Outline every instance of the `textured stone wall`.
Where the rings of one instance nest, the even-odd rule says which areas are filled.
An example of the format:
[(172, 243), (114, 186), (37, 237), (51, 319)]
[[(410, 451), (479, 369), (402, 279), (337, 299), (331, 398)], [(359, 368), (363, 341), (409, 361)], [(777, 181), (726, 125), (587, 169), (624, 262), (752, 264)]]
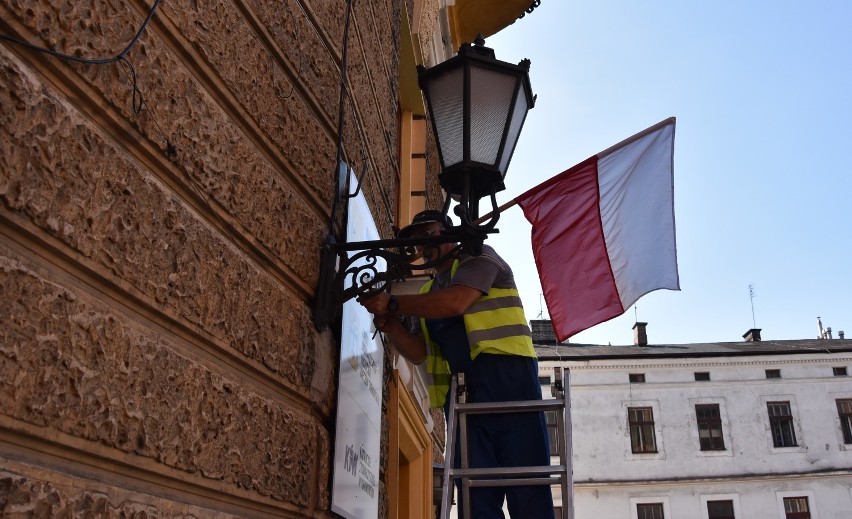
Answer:
[[(341, 0), (163, 0), (142, 37), (127, 55), (138, 80), (135, 93), (129, 67), (118, 63), (99, 65), (72, 63), (5, 43), (0, 44), (0, 316), (0, 514), (20, 517), (85, 514), (110, 517), (329, 517), (330, 473), (338, 348), (331, 333), (314, 330), (310, 309), (318, 276), (318, 254), (332, 208), (346, 2)], [(367, 178), (364, 188), (383, 236), (389, 236), (398, 204), (398, 54), (400, 2), (358, 0), (352, 13), (348, 51), (348, 93), (344, 102), (343, 158)], [(110, 2), (9, 0), (0, 3), (0, 33), (65, 53), (94, 59), (116, 55), (138, 30), (153, 2), (132, 0)]]
[(237, 516), (197, 507), (182, 506), (167, 502), (136, 501), (131, 497), (117, 497), (118, 490), (113, 490), (112, 495), (96, 490), (83, 489), (69, 485), (61, 485), (31, 477), (0, 470), (0, 503), (5, 503), (2, 516), (12, 518), (36, 517), (41, 518), (64, 517), (83, 517), (144, 519), (156, 517), (162, 519), (191, 519), (202, 517), (232, 518)]

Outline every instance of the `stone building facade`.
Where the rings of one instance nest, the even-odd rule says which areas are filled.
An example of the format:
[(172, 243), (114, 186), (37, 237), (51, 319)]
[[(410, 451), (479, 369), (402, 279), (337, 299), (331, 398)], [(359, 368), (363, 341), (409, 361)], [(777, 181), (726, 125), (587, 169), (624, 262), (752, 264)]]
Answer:
[(852, 405), (852, 340), (760, 340), (760, 330), (750, 330), (739, 343), (649, 344), (644, 323), (636, 323), (633, 346), (606, 346), (541, 342), (536, 345), (543, 384), (552, 381), (555, 367), (570, 369), (570, 380), (575, 518), (635, 519), (644, 517), (713, 519), (722, 517), (768, 519), (848, 517), (852, 506)]
[[(386, 238), (418, 208), (440, 206), (443, 196), (435, 180), (437, 161), (416, 85), (415, 64), (441, 62), (447, 48), (457, 48), (472, 16), (485, 16), (497, 30), (514, 20), (530, 2), (509, 2), (512, 13), (487, 14), (478, 1), (283, 0), (165, 1), (118, 0), (114, 2), (6, 0), (0, 5), (0, 226), (0, 515), (15, 517), (86, 516), (125, 517), (331, 517), (329, 496), (339, 345), (334, 329), (317, 331), (310, 315), (318, 279), (319, 250), (333, 212), (340, 108), (342, 103), (341, 159), (366, 176), (364, 190), (380, 232)], [(399, 417), (388, 410), (384, 426), (381, 516), (403, 516), (394, 475), (411, 447), (397, 445)], [(388, 355), (384, 393), (387, 409), (400, 408), (391, 398), (417, 399)], [(341, 75), (347, 19), (349, 23), (345, 95), (341, 104)], [(67, 55), (58, 57), (12, 42), (10, 38)], [(422, 436), (428, 419), (413, 413)], [(99, 65), (78, 60), (122, 57)], [(342, 215), (330, 227), (339, 237)]]

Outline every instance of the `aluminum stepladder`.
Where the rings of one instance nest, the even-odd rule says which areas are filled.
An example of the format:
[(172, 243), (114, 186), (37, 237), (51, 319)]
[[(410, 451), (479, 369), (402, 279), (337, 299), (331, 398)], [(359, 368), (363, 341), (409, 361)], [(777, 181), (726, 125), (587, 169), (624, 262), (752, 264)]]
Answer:
[[(453, 375), (449, 396), (451, 398), (447, 420), (447, 435), (440, 518), (448, 519), (452, 502), (454, 480), (461, 479), (464, 509), (458, 517), (464, 519), (471, 518), (470, 489), (474, 487), (545, 485), (560, 485), (562, 500), (562, 516), (555, 519), (574, 519), (573, 498), (572, 455), (569, 382), (569, 371), (556, 367), (552, 389), (553, 399), (486, 403), (467, 403), (464, 373)], [(469, 468), (467, 442), (467, 414), (489, 414), (548, 411), (556, 409), (559, 465), (485, 468)], [(460, 455), (460, 468), (454, 468), (456, 431), (459, 427)]]

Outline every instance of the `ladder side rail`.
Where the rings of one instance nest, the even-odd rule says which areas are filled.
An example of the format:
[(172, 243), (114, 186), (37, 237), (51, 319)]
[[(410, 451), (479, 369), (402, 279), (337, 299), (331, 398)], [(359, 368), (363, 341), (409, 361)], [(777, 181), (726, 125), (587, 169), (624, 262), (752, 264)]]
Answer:
[(571, 411), (570, 390), (570, 373), (568, 368), (564, 368), (563, 373), (563, 395), (565, 422), (564, 426), (562, 430), (566, 457), (563, 463), (566, 468), (565, 479), (563, 483), (562, 512), (563, 519), (574, 519), (573, 471), (573, 453)]
[(450, 399), (447, 417), (447, 427), (446, 450), (443, 478), (440, 519), (449, 519), (450, 509), (452, 505), (452, 491), (453, 479), (451, 475), (453, 469), (455, 448), (456, 430), (456, 426), (454, 417), (456, 412), (456, 395), (458, 383), (456, 376), (452, 375), (450, 391), (447, 395)]
[[(465, 380), (465, 374), (461, 372), (457, 374), (459, 381), (459, 389), (456, 395), (459, 404), (456, 408), (454, 418), (458, 418), (460, 429), (459, 439), (460, 451), (459, 465), (462, 470), (469, 469), (468, 432), (467, 413), (462, 411), (462, 407), (467, 404), (467, 390)], [(461, 477), (461, 488), (463, 515), (460, 517), (467, 518), (471, 518), (470, 479)]]
[[(569, 385), (569, 373), (565, 368), (562, 383), (561, 399), (497, 402), (467, 403), (463, 372), (453, 376), (450, 391), (450, 400), (447, 421), (447, 451), (443, 478), (441, 519), (448, 519), (451, 506), (455, 479), (461, 479), (461, 496), (464, 503), (461, 517), (470, 517), (471, 510), (470, 489), (474, 487), (482, 487), (534, 485), (560, 485), (562, 492), (562, 519), (574, 519), (571, 429)], [(470, 469), (467, 442), (467, 414), (499, 414), (523, 412), (537, 412), (557, 409), (557, 430), (561, 432), (558, 451), (560, 462), (559, 466), (505, 467), (478, 469)], [(459, 450), (459, 469), (454, 469), (457, 439)], [(520, 475), (532, 477), (512, 477)]]
[(566, 519), (567, 515), (565, 511), (566, 505), (566, 501), (570, 499), (568, 487), (568, 480), (571, 460), (568, 456), (570, 446), (566, 445), (564, 432), (566, 429), (567, 418), (566, 417), (567, 402), (565, 398), (566, 394), (562, 368), (560, 367), (554, 367), (554, 380), (551, 389), (552, 401), (559, 403), (559, 410), (556, 414), (556, 421), (557, 435), (554, 437), (557, 444), (557, 454), (559, 458), (562, 471), (559, 481), (561, 503), (559, 519)]
[(563, 405), (564, 389), (556, 399), (560, 404), (560, 408), (556, 415), (557, 434), (555, 436), (555, 440), (557, 444), (557, 453), (562, 471), (559, 483), (563, 505), (559, 519), (565, 519), (564, 505), (568, 497), (568, 482), (567, 473), (570, 472), (570, 460), (567, 456), (568, 448), (567, 448), (563, 432), (566, 428), (566, 418)]

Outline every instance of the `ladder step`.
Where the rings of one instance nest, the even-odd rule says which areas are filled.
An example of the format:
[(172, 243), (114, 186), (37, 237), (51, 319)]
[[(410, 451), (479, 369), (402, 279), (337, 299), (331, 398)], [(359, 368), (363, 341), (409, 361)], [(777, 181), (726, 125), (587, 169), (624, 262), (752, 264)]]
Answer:
[(565, 474), (567, 469), (565, 465), (551, 465), (549, 466), (530, 466), (508, 467), (484, 468), (471, 468), (463, 469), (461, 468), (449, 469), (449, 475), (453, 478), (485, 478), (499, 476), (504, 476), (511, 477), (528, 475), (535, 476)]
[(564, 478), (564, 475), (557, 477), (527, 478), (484, 479), (472, 479), (467, 482), (469, 487), (507, 487), (522, 486), (545, 485), (554, 485), (561, 484)]
[(541, 411), (564, 408), (564, 401), (553, 399), (548, 400), (538, 400), (495, 402), (461, 403), (456, 403), (456, 410), (459, 413), (476, 414), (507, 412), (530, 412)]
[[(479, 487), (558, 486), (561, 490), (561, 519), (574, 519), (573, 502), (572, 445), (568, 371), (558, 367), (553, 369), (556, 377), (554, 399), (501, 402), (466, 402), (467, 394), (463, 372), (453, 375), (450, 386), (449, 407), (447, 414), (447, 439), (445, 447), (446, 454), (441, 495), (440, 519), (449, 519), (452, 504), (454, 482), (460, 482), (464, 506), (458, 512), (458, 517), (470, 518), (471, 511), (470, 488)], [(556, 412), (557, 419), (555, 425), (557, 430), (559, 465), (452, 469), (457, 463), (466, 464), (469, 459), (467, 433), (467, 415), (543, 412), (552, 410)], [(457, 447), (463, 460), (454, 460)], [(457, 434), (460, 445), (456, 445)]]

